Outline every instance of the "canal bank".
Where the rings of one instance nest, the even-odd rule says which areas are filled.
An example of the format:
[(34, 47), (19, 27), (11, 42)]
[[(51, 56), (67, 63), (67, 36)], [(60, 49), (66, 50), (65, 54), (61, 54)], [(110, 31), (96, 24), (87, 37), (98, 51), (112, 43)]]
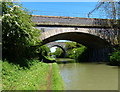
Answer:
[(99, 64), (94, 62), (95, 63), (90, 62), (92, 63), (71, 63), (63, 64), (59, 64), (60, 72), (65, 84), (65, 90), (118, 90), (118, 67), (116, 66), (109, 66), (103, 63)]
[(8, 61), (0, 61), (2, 64), (2, 90), (64, 90), (64, 84), (61, 76), (60, 73), (58, 65), (55, 63), (48, 63), (50, 64), (41, 62), (38, 60), (32, 60), (30, 64), (29, 63), (29, 68), (27, 67), (22, 67), (18, 64), (9, 63)]

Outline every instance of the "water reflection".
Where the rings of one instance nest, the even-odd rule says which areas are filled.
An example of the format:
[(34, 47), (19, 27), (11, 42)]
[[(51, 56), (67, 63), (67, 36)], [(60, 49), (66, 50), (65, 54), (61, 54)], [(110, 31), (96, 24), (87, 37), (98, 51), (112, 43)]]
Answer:
[(118, 67), (114, 66), (109, 66), (104, 64), (90, 63), (69, 63), (65, 64), (59, 64), (60, 69), (62, 77), (65, 83), (65, 89), (68, 90), (117, 90), (118, 88)]

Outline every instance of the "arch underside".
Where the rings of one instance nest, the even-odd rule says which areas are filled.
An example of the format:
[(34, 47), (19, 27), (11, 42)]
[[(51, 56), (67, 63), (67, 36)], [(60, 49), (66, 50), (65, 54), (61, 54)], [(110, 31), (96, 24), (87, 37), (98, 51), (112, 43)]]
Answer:
[(106, 41), (106, 40), (101, 38), (98, 36), (91, 34), (79, 32), (65, 32), (63, 33), (59, 33), (54, 35), (48, 36), (43, 40), (43, 44), (44, 44), (58, 40), (68, 40), (77, 42), (87, 47), (88, 47), (88, 53), (87, 51), (86, 61), (109, 61), (109, 53), (111, 53), (111, 44)]
[(44, 44), (58, 40), (67, 40), (74, 41), (83, 45), (90, 48), (100, 48), (109, 47), (110, 45), (110, 43), (109, 43), (105, 40), (101, 38), (98, 36), (93, 35), (91, 34), (79, 32), (64, 32), (66, 33), (62, 33), (51, 36), (43, 40), (43, 44)]
[(61, 47), (63, 46), (57, 45), (53, 45), (49, 47), (55, 47), (55, 46), (62, 49), (63, 53), (64, 58), (66, 56), (66, 52), (65, 48)]

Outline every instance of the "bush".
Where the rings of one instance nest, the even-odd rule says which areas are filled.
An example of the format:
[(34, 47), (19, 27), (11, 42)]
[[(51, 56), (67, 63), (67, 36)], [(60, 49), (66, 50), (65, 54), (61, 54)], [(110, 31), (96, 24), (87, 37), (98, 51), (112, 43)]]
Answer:
[(75, 59), (78, 63), (81, 59), (81, 62), (83, 60), (85, 55), (84, 55), (87, 48), (84, 46), (78, 43), (74, 42), (66, 42), (67, 56), (69, 58)]
[(49, 47), (45, 46), (47, 45), (42, 45), (39, 50), (38, 53), (39, 60), (45, 59), (44, 58), (44, 56), (48, 56), (48, 54), (50, 51)]
[(112, 65), (116, 65), (120, 66), (120, 51), (116, 51), (115, 53), (114, 51), (110, 57), (110, 64)]
[(31, 20), (31, 15), (30, 17), (29, 12), (27, 12), (25, 8), (23, 8), (20, 4), (16, 3), (8, 2), (3, 2), (2, 5), (2, 45), (3, 55), (3, 59), (8, 59), (9, 61), (16, 62), (19, 60), (17, 59), (25, 58), (29, 58), (29, 59), (34, 57), (38, 48), (36, 47), (32, 47), (39, 44), (40, 44), (41, 41), (38, 39), (40, 35), (40, 30), (36, 29), (33, 27), (34, 25), (32, 21)]
[(56, 58), (64, 57), (64, 53), (62, 49), (58, 47), (57, 49), (56, 47), (56, 51), (52, 54), (55, 55)]
[(75, 48), (72, 49), (67, 51), (67, 55), (68, 53), (67, 57), (74, 59), (79, 62), (80, 60), (84, 60), (81, 58), (84, 58), (83, 52), (84, 53), (86, 49), (86, 47), (84, 46)]

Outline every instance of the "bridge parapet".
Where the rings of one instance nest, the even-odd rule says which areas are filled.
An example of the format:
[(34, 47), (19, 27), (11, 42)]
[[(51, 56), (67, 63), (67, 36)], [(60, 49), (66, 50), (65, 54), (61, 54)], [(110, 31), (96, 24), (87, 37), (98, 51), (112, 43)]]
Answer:
[(110, 25), (113, 21), (110, 19), (102, 19), (90, 18), (86, 18), (72, 17), (68, 17), (54, 16), (44, 16), (36, 15), (32, 15), (32, 21), (35, 22), (36, 25), (39, 26), (64, 26), (73, 27), (71, 26), (76, 27), (74, 26), (79, 27), (103, 27), (101, 28), (106, 27), (110, 27)]

